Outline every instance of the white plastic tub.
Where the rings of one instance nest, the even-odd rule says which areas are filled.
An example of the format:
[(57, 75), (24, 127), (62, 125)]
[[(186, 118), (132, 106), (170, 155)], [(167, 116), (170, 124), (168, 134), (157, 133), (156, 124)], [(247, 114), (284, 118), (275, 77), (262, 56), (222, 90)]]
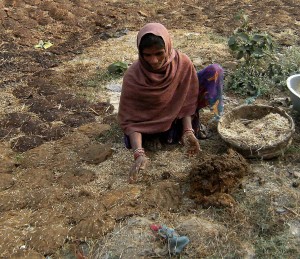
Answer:
[(297, 75), (290, 76), (287, 80), (287, 86), (289, 90), (291, 99), (293, 106), (293, 108), (299, 112), (300, 112), (300, 74), (295, 74)]

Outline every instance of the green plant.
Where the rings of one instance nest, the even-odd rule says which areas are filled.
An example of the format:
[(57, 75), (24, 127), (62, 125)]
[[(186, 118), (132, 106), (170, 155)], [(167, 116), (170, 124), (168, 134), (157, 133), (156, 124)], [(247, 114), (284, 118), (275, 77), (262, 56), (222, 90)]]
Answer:
[(295, 154), (299, 154), (300, 152), (300, 146), (293, 144), (291, 145), (287, 148), (286, 153), (291, 153), (289, 154), (293, 153), (292, 154), (294, 153)]
[(242, 15), (238, 18), (242, 19), (242, 24), (236, 29), (228, 41), (228, 46), (231, 50), (235, 58), (239, 60), (236, 70), (230, 73), (229, 74), (225, 81), (225, 87), (232, 90), (237, 93), (246, 96), (250, 96), (254, 100), (259, 95), (269, 94), (271, 91), (286, 90), (286, 81), (287, 77), (300, 72), (300, 47), (279, 48), (276, 43), (268, 34), (256, 32), (249, 24), (247, 15)]
[(110, 65), (109, 65), (107, 69), (110, 74), (119, 75), (125, 74), (124, 73), (127, 69), (128, 68), (128, 64), (124, 62), (120, 61), (113, 63)]
[(246, 63), (240, 63), (237, 67), (235, 71), (230, 74), (226, 79), (225, 84), (226, 88), (230, 89), (239, 94), (245, 96), (254, 96), (263, 95), (269, 92), (272, 82), (265, 72), (265, 69), (259, 61), (258, 63), (255, 59), (250, 62)]
[(104, 84), (113, 80), (121, 78), (127, 69), (128, 68), (128, 64), (124, 62), (119, 61), (113, 63), (106, 68), (100, 68), (92, 74), (87, 78), (86, 78), (82, 84), (85, 86), (94, 88), (98, 87), (102, 84)]
[(23, 154), (19, 153), (17, 154), (16, 154), (15, 158), (17, 163), (19, 163), (23, 160), (24, 156)]
[(284, 49), (283, 48), (281, 52), (277, 52), (273, 57), (269, 59), (269, 62), (267, 71), (269, 78), (271, 78), (275, 85), (282, 89), (286, 89), (286, 79), (291, 75), (295, 74), (300, 73), (300, 47), (294, 46), (293, 47), (289, 47)]
[(93, 74), (84, 81), (83, 85), (94, 88), (101, 86), (101, 85), (116, 79), (120, 78), (123, 75), (117, 74), (113, 74), (108, 71), (106, 70), (108, 69), (103, 69), (99, 70)]
[(235, 30), (233, 34), (228, 41), (228, 45), (231, 50), (234, 54), (237, 59), (244, 58), (247, 64), (253, 59), (259, 59), (265, 56), (268, 52), (273, 50), (274, 46), (272, 38), (266, 33), (261, 33), (253, 31), (251, 26), (249, 24), (247, 15), (242, 15), (242, 25)]

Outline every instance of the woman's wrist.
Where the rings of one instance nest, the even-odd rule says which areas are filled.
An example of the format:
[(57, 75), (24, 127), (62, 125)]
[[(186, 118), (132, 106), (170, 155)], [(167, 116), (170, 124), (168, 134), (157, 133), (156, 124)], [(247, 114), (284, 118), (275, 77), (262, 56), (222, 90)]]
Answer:
[(142, 156), (145, 156), (145, 153), (144, 148), (136, 148), (133, 152), (134, 159), (135, 161), (138, 157)]
[(184, 128), (183, 131), (183, 133), (188, 132), (193, 132), (194, 134), (194, 129), (192, 128)]
[(183, 131), (182, 136), (184, 136), (186, 134), (190, 133), (195, 134), (194, 130), (191, 128), (184, 128)]
[(192, 127), (192, 121), (191, 116), (187, 116), (183, 118), (182, 118), (183, 134), (183, 135), (189, 132), (195, 133), (194, 132), (194, 131)]

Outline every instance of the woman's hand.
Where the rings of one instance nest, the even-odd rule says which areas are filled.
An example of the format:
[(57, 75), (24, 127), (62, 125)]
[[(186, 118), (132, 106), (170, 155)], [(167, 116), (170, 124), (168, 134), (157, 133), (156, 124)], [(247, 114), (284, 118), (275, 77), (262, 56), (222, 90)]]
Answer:
[(129, 183), (135, 183), (137, 180), (137, 176), (140, 170), (144, 170), (146, 167), (148, 160), (148, 159), (146, 156), (143, 148), (136, 148), (133, 153), (135, 162), (134, 163), (130, 171), (129, 176)]
[(187, 130), (183, 133), (182, 140), (183, 144), (187, 147), (187, 152), (188, 156), (194, 155), (198, 154), (201, 150), (200, 145), (198, 140), (195, 136), (193, 130)]
[(133, 183), (136, 182), (137, 178), (137, 174), (138, 174), (140, 170), (144, 170), (146, 166), (147, 162), (147, 158), (145, 154), (144, 150), (142, 147), (142, 134), (138, 132), (132, 132), (129, 136), (132, 148), (134, 149), (133, 153), (135, 162), (134, 163), (129, 173), (129, 183)]
[(187, 152), (188, 156), (194, 155), (200, 152), (201, 150), (199, 142), (197, 138), (196, 138), (194, 134), (194, 130), (192, 128), (192, 120), (191, 116), (187, 116), (182, 119), (183, 127), (182, 143), (187, 147)]
[(129, 183), (135, 183), (137, 180), (137, 176), (140, 170), (144, 170), (145, 169), (148, 162), (148, 158), (144, 155), (139, 155), (141, 156), (137, 157), (133, 165), (129, 174)]

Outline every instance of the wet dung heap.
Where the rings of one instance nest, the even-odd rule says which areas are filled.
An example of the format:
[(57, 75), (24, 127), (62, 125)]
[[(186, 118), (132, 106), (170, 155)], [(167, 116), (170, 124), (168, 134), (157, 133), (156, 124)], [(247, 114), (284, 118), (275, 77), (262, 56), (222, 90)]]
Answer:
[(234, 189), (240, 185), (242, 178), (248, 173), (248, 163), (240, 154), (231, 149), (229, 149), (227, 153), (222, 155), (216, 155), (210, 156), (201, 161), (189, 172), (190, 190), (189, 194), (191, 198), (195, 200), (195, 202), (204, 206), (204, 207), (211, 206), (232, 206), (236, 203), (230, 194)]

